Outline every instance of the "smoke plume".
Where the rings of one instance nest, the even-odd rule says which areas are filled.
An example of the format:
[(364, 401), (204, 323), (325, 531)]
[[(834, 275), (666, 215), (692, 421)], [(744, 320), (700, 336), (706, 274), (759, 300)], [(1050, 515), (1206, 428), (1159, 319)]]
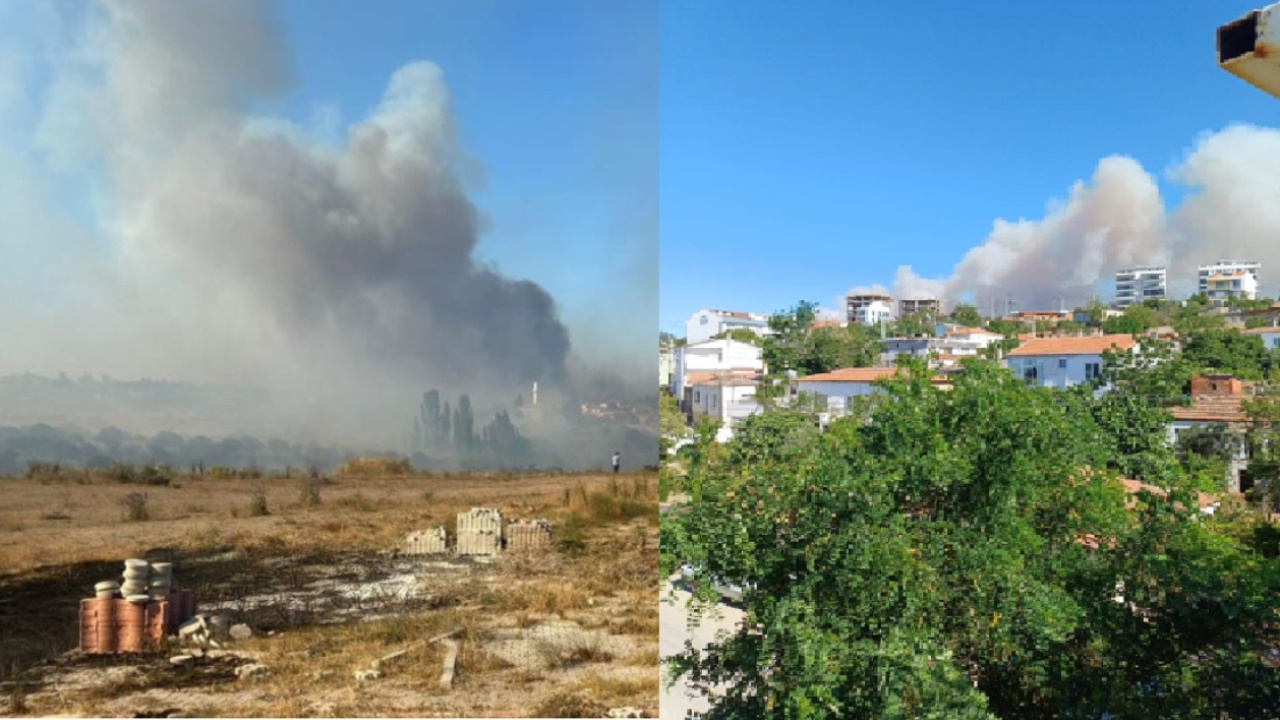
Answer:
[(1261, 293), (1275, 293), (1277, 286), (1274, 273), (1268, 281), (1268, 267), (1280, 272), (1280, 267), (1280, 166), (1280, 130), (1238, 125), (1201, 136), (1185, 157), (1168, 172), (1168, 179), (1186, 187), (1190, 194), (1173, 210), (1168, 210), (1155, 178), (1132, 158), (1113, 156), (1101, 159), (1089, 180), (1075, 182), (1064, 200), (1049, 202), (1042, 220), (996, 221), (989, 236), (960, 259), (949, 277), (924, 278), (907, 266), (900, 268), (892, 290), (896, 297), (933, 296), (952, 304), (967, 300), (987, 312), (993, 299), (1000, 310), (1011, 295), (1018, 309), (1056, 309), (1062, 301), (1068, 308), (1088, 302), (1096, 293), (1101, 300), (1114, 295), (1113, 275), (1117, 270), (1138, 265), (1167, 266), (1170, 293), (1178, 297), (1195, 291), (1197, 267), (1225, 258), (1262, 262)]
[[(0, 191), (0, 209), (14, 208), (7, 231), (38, 236), (40, 247), (0, 246), (0, 258), (58, 263), (42, 290), (60, 302), (1, 320), (0, 331), (19, 340), (23, 365), (7, 371), (41, 368), (262, 385), (302, 403), (292, 419), (306, 424), (323, 408), (335, 431), (397, 438), (426, 387), (462, 388), (478, 402), (508, 402), (536, 381), (551, 394), (572, 384), (570, 335), (554, 298), (536, 283), (504, 276), (473, 259), (486, 220), (468, 197), (482, 173), (459, 143), (444, 73), (430, 62), (412, 61), (390, 75), (379, 103), (334, 143), (300, 125), (257, 114), (294, 88), (297, 79), (270, 4), (255, 0), (103, 0), (70, 23), (49, 23), (50, 84), (43, 96), (25, 107), (40, 153), (0, 155), (0, 183), (21, 179), (24, 196)], [(71, 220), (58, 220), (60, 195), (76, 174), (94, 178), (84, 195), (93, 199)], [(6, 83), (0, 56), (0, 101), (17, 108), (15, 82)], [(20, 305), (34, 307), (28, 288), (9, 291)]]

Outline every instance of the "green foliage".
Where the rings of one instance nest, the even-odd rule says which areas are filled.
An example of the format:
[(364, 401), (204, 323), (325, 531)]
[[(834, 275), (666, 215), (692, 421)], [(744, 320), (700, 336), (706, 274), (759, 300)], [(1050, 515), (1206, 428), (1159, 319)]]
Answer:
[(733, 328), (713, 336), (717, 339), (727, 339), (750, 344), (757, 346), (763, 346), (763, 337), (751, 329), (745, 328)]
[(998, 319), (991, 319), (986, 324), (986, 329), (994, 333), (1016, 338), (1019, 334), (1026, 333), (1028, 329), (1025, 324), (1017, 321)]
[(1134, 304), (1125, 309), (1124, 313), (1118, 316), (1106, 319), (1101, 326), (1104, 333), (1111, 334), (1137, 335), (1145, 332), (1159, 323), (1158, 313), (1152, 308), (1142, 304)]
[(983, 319), (977, 308), (972, 305), (965, 304), (961, 304), (954, 307), (949, 317), (951, 322), (967, 327), (978, 328), (983, 325)]
[(934, 332), (936, 325), (936, 320), (932, 313), (925, 311), (922, 311), (899, 318), (893, 323), (893, 335), (905, 337), (923, 335), (930, 335)]
[[(1158, 408), (1121, 393), (1119, 402), (1098, 405), (1090, 392), (1029, 387), (993, 363), (970, 362), (950, 392), (933, 388), (924, 364), (907, 362), (905, 376), (883, 383), (885, 393), (864, 418), (841, 419), (822, 434), (808, 432), (808, 417), (775, 413), (743, 424), (724, 457), (700, 464), (697, 496), (687, 509), (662, 519), (661, 562), (664, 574), (688, 563), (700, 603), (715, 600), (712, 579), (741, 587), (750, 625), (699, 653), (682, 653), (672, 665), (704, 686), (726, 683), (727, 692), (704, 717), (827, 720), (850, 718), (1038, 718), (1257, 717), (1280, 704), (1280, 676), (1262, 662), (1260, 652), (1280, 641), (1274, 613), (1280, 586), (1280, 564), (1258, 549), (1276, 545), (1264, 537), (1253, 545), (1218, 529), (1221, 520), (1195, 522), (1194, 500), (1179, 490), (1171, 494), (1180, 506), (1147, 495), (1133, 512), (1125, 511), (1123, 491), (1102, 468), (1137, 453), (1160, 451), (1151, 438)], [(1097, 418), (1118, 427), (1122, 417), (1138, 418), (1142, 430), (1121, 441), (1110, 440)], [(1086, 532), (1107, 540), (1091, 553), (1076, 541)], [(1124, 603), (1113, 602), (1117, 580), (1124, 580)], [(1133, 381), (1114, 369), (1117, 381)]]
[(1187, 337), (1182, 352), (1185, 361), (1202, 372), (1227, 373), (1246, 380), (1258, 380), (1264, 378), (1270, 369), (1272, 360), (1263, 343), (1262, 339), (1256, 335), (1245, 335), (1234, 329), (1220, 330), (1201, 330), (1190, 333)]
[(769, 323), (775, 334), (763, 340), (763, 356), (771, 372), (779, 378), (789, 369), (803, 375), (815, 374), (846, 367), (870, 367), (879, 357), (879, 329), (855, 325), (844, 327), (812, 327), (816, 309), (816, 303), (801, 302), (793, 309), (773, 316)]

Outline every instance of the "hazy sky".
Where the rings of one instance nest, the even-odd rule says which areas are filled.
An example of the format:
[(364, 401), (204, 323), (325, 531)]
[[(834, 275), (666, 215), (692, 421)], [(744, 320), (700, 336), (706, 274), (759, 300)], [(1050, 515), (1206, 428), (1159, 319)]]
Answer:
[[(451, 171), (477, 210), (473, 263), (512, 281), (531, 280), (553, 297), (578, 357), (635, 374), (619, 362), (650, 354), (657, 293), (657, 7), (649, 4), (559, 0), (535, 3), (477, 0), (437, 0), (250, 3), (181, 4), (33, 0), (0, 3), (0, 273), (8, 315), (0, 329), (11, 340), (2, 370), (93, 372), (101, 368), (122, 376), (204, 369), (186, 360), (163, 364), (104, 350), (95, 334), (116, 333), (124, 312), (114, 308), (109, 323), (92, 312), (108, 295), (142, 315), (135, 324), (171, 325), (182, 320), (138, 310), (166, 305), (132, 278), (115, 277), (114, 269), (154, 250), (127, 240), (160, 204), (159, 189), (178, 194), (174, 186), (141, 188), (137, 162), (131, 182), (122, 180), (124, 162), (147, 156), (149, 180), (195, 144), (183, 132), (217, 114), (236, 113), (237, 132), (263, 128), (294, 139), (276, 160), (303, 163), (302, 179), (317, 183), (338, 160), (302, 160), (345, 152), (350, 130), (387, 108), (396, 72), (423, 60), (439, 68), (445, 101)], [(181, 331), (146, 335), (157, 340), (154, 355), (209, 356), (208, 346)], [(145, 97), (147, 77), (136, 79), (128, 97), (120, 95), (120, 67), (158, 75), (164, 65), (165, 99)], [(265, 356), (295, 345), (296, 336), (272, 345), (269, 323), (235, 339), (261, 341)], [(242, 192), (257, 182), (277, 186), (293, 181), (287, 170), (269, 179), (238, 176), (222, 168)], [(183, 201), (212, 216), (227, 208), (194, 196)], [(148, 269), (153, 277), (184, 286), (168, 266)], [(252, 325), (258, 306), (242, 297), (238, 309)], [(140, 8), (164, 18), (137, 22), (125, 16)], [(215, 256), (205, 253), (186, 268), (199, 274)], [(387, 249), (377, 263), (395, 263), (403, 251)], [(191, 229), (171, 217), (157, 227)], [(209, 22), (208, 36), (183, 24)], [(188, 211), (181, 222), (212, 224)], [(176, 16), (225, 15), (217, 22)], [(158, 142), (142, 137), (161, 123)], [(289, 307), (312, 301), (294, 292)], [(282, 210), (271, 223), (296, 221)], [(138, 118), (142, 106), (161, 120)], [(115, 115), (93, 109), (126, 108)], [(120, 140), (133, 129), (132, 146)], [(380, 264), (367, 272), (388, 274)]]
[[(1246, 254), (1264, 262), (1262, 289), (1273, 296), (1280, 284), (1280, 221), (1269, 207), (1280, 206), (1280, 147), (1273, 133), (1240, 130), (1198, 146), (1202, 135), (1238, 123), (1280, 125), (1280, 103), (1216, 67), (1215, 28), (1254, 7), (1236, 2), (1117, 3), (1094, 0), (1065, 4), (1001, 1), (984, 3), (756, 3), (663, 0), (662, 7), (661, 328), (683, 334), (683, 320), (700, 307), (763, 312), (781, 310), (804, 298), (831, 308), (852, 286), (894, 285), (900, 265), (912, 266), (901, 287), (921, 278), (942, 281), (952, 292), (989, 286), (1019, 292), (1024, 309), (1031, 303), (1080, 302), (1093, 278), (1119, 264), (1153, 259), (1192, 267), (1226, 254)], [(1178, 214), (1185, 193), (1203, 183), (1205, 202)]]

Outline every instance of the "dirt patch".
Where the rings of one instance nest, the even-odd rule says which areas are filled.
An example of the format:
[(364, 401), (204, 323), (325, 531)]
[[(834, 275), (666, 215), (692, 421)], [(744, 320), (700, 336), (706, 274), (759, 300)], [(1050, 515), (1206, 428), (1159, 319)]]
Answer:
[[(153, 521), (128, 523), (109, 514), (84, 512), (75, 489), (29, 480), (1, 479), (16, 501), (0, 514), (0, 585), (0, 713), (12, 715), (322, 717), (527, 717), (543, 704), (586, 695), (612, 706), (633, 705), (656, 712), (658, 687), (656, 596), (657, 485), (651, 478), (565, 477), (428, 478), (412, 477), (343, 479), (322, 487), (320, 505), (304, 503), (293, 480), (267, 487), (268, 516), (248, 517), (248, 496), (238, 482), (181, 477), (174, 487), (149, 491)], [(78, 602), (91, 594), (94, 583), (118, 577), (125, 556), (174, 562), (174, 585), (195, 590), (200, 612), (216, 612), (253, 628), (253, 637), (229, 645), (238, 656), (199, 657), (180, 667), (169, 663), (170, 653), (148, 657), (86, 657), (75, 651)], [(499, 507), (507, 517), (547, 517), (562, 531), (552, 549), (483, 559), (397, 555), (394, 551), (408, 531), (451, 524), (458, 511), (477, 505)], [(445, 648), (428, 640), (448, 632), (459, 642), (456, 678), (447, 691), (440, 684)], [(268, 671), (254, 679), (237, 678), (236, 668), (260, 662)], [(118, 492), (116, 486), (89, 486), (88, 498)], [(376, 677), (357, 675), (376, 666)]]

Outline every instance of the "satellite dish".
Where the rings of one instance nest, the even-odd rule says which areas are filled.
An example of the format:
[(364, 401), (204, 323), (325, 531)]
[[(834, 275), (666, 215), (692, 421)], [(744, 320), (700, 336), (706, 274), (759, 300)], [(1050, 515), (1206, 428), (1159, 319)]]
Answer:
[(786, 372), (788, 378), (794, 382), (797, 378), (797, 374), (795, 370), (790, 370), (789, 368)]

